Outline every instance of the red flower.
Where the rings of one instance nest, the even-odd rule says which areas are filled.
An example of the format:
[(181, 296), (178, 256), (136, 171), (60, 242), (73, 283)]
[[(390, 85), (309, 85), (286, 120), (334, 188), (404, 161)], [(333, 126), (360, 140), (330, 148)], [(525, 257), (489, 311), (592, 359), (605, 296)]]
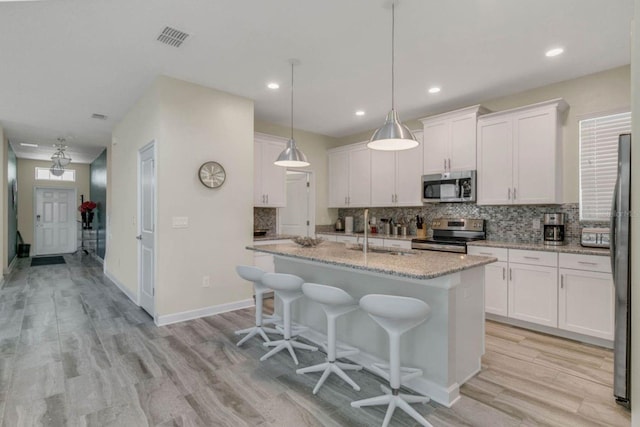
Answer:
[(83, 203), (78, 207), (78, 210), (83, 213), (86, 212), (90, 212), (97, 207), (97, 204), (95, 202), (91, 201), (87, 201)]

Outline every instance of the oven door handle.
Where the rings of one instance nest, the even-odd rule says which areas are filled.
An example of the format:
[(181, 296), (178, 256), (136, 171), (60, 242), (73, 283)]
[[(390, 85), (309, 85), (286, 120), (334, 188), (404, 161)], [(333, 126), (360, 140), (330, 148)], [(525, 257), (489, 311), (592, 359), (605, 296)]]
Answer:
[(466, 246), (458, 245), (454, 245), (427, 243), (412, 243), (412, 249), (432, 250), (439, 251), (453, 252), (462, 253), (466, 253)]

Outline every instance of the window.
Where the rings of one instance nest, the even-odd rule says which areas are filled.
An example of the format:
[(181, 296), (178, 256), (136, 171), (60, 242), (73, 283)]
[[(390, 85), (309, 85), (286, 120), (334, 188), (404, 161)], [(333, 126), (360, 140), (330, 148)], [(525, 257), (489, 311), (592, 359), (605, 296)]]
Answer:
[(618, 135), (631, 132), (631, 112), (621, 113), (581, 120), (579, 124), (580, 150), (580, 220), (588, 220), (605, 221), (609, 220), (614, 187), (617, 175)]
[(49, 168), (35, 167), (35, 179), (39, 180), (60, 181), (75, 182), (76, 178), (76, 171), (71, 169), (65, 169), (61, 176), (56, 176), (51, 173)]

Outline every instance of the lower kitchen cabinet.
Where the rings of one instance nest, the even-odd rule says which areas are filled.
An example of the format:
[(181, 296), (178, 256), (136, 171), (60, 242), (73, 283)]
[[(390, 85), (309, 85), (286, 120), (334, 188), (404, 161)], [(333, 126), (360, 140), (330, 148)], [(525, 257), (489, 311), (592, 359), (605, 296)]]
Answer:
[[(254, 261), (253, 259), (254, 266), (262, 269), (268, 273), (275, 273), (274, 256), (268, 253), (258, 252), (254, 251)], [(258, 246), (272, 244), (276, 244), (291, 243), (291, 240), (261, 240), (263, 241), (254, 242), (254, 246)]]
[(565, 330), (610, 340), (614, 340), (614, 315), (615, 291), (611, 273), (574, 270), (562, 268), (558, 271), (560, 275), (560, 284), (558, 314), (558, 327)]
[[(528, 251), (513, 249), (469, 246), (467, 254), (496, 257), (499, 261), (485, 266), (485, 312), (490, 315), (498, 315), (492, 319), (509, 323), (509, 319), (527, 322), (535, 329), (533, 324), (546, 326), (544, 331), (577, 339), (582, 339), (586, 336), (610, 341), (614, 340), (614, 319), (615, 291), (608, 257), (604, 256), (562, 253), (559, 254), (551, 251)], [(516, 323), (526, 328), (526, 324)]]
[(557, 268), (553, 267), (523, 264), (509, 263), (508, 309), (509, 317), (551, 327), (558, 327), (558, 289)]

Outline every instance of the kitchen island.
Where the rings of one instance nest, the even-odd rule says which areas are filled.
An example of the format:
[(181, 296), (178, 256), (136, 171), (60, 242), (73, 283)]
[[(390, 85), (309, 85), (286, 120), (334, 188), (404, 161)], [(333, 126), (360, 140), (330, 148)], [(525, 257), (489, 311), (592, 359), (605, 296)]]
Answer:
[[(247, 249), (274, 254), (276, 272), (296, 274), (306, 281), (340, 287), (357, 299), (367, 294), (387, 294), (418, 298), (430, 305), (432, 312), (429, 320), (406, 333), (401, 340), (401, 365), (423, 369), (423, 376), (408, 382), (406, 386), (446, 406), (452, 405), (459, 397), (459, 387), (481, 369), (481, 357), (484, 352), (484, 266), (497, 260), (489, 257), (426, 251), (369, 251), (366, 255), (360, 250), (338, 243), (325, 242), (316, 248), (304, 248), (292, 243), (251, 247)], [(388, 360), (388, 341), (386, 333), (365, 313), (358, 310), (338, 319), (338, 341), (360, 349), (360, 353), (349, 358), (367, 368), (373, 363), (379, 363)], [(294, 322), (310, 327), (302, 336), (316, 343), (323, 343), (326, 332), (326, 320), (321, 307), (303, 297), (294, 303), (292, 313)]]

